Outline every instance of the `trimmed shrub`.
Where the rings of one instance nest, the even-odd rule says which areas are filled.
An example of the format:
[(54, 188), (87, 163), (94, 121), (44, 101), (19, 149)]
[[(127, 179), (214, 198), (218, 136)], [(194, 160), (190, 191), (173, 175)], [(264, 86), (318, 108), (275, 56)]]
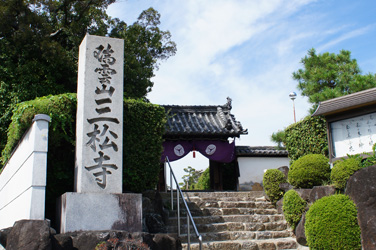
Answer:
[(201, 175), (198, 180), (196, 187), (196, 189), (201, 190), (209, 190), (210, 188), (210, 170), (208, 167)]
[(349, 158), (344, 160), (335, 162), (335, 163), (331, 171), (331, 179), (336, 189), (344, 190), (346, 186), (347, 181), (350, 177), (352, 175), (358, 170), (361, 168), (361, 158)]
[(294, 231), (296, 227), (301, 219), (302, 215), (304, 212), (306, 205), (306, 201), (302, 199), (298, 193), (294, 190), (288, 190), (283, 197), (283, 207), (282, 205), (284, 215), (287, 222)]
[(284, 183), (286, 183), (286, 179), (283, 173), (277, 169), (268, 169), (264, 174), (263, 178), (263, 182), (264, 190), (266, 194), (269, 198), (272, 203), (276, 203), (279, 199), (283, 197), (283, 191), (284, 190), (280, 189), (279, 184)]
[(302, 157), (295, 161), (291, 166), (288, 175), (288, 180), (290, 184), (297, 188), (311, 188), (314, 186), (319, 186), (324, 182), (329, 180), (330, 176), (330, 170), (329, 159), (323, 155), (317, 154), (311, 154)]
[(318, 200), (311, 206), (306, 215), (305, 230), (308, 246), (309, 244), (310, 249), (347, 249), (352, 250), (361, 249), (361, 240), (360, 236), (361, 232), (357, 220), (357, 212), (356, 205), (351, 201), (349, 197), (338, 193), (337, 195), (327, 196)]
[(328, 156), (328, 144), (327, 137), (326, 120), (322, 117), (314, 117), (308, 116), (301, 121), (300, 121), (291, 125), (284, 130), (285, 134), (283, 138), (283, 142), (289, 154), (289, 158), (294, 161), (305, 155), (312, 154), (320, 154)]

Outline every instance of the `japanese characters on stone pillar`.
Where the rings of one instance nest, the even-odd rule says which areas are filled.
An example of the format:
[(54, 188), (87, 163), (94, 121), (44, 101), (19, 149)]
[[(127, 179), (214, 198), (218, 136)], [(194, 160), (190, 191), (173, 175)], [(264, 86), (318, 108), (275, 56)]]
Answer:
[(76, 139), (75, 191), (81, 193), (122, 193), (122, 160), (123, 148), (122, 144), (123, 136), (123, 74), (124, 40), (90, 35), (86, 35), (79, 48), (78, 86), (77, 93), (77, 114)]

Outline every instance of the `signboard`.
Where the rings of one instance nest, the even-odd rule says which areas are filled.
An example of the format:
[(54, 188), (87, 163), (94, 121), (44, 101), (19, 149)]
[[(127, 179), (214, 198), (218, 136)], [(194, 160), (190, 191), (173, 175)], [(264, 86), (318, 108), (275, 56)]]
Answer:
[(376, 143), (376, 112), (369, 114), (341, 120), (330, 123), (331, 134), (332, 136), (333, 153), (335, 158), (347, 156), (345, 155), (349, 154), (360, 154), (366, 152), (371, 152), (373, 144)]

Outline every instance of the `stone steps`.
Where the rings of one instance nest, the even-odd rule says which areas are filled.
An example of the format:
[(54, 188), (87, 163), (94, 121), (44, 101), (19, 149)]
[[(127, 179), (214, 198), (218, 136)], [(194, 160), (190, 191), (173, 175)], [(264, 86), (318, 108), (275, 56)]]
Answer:
[[(226, 241), (233, 240), (231, 241), (240, 240), (258, 240), (275, 239), (292, 237), (293, 233), (287, 229), (282, 231), (253, 231), (255, 232), (249, 231), (233, 231), (211, 232), (202, 232), (204, 233), (199, 232), (202, 236), (203, 242), (214, 241)], [(193, 230), (191, 230), (191, 242), (199, 242), (195, 235)], [(186, 243), (188, 239), (187, 238), (187, 234), (181, 234), (181, 238), (182, 242)]]
[[(248, 208), (267, 209), (271, 209), (275, 207), (269, 202), (263, 201), (226, 201), (204, 200), (197, 198), (188, 200), (187, 204), (190, 209), (207, 208)], [(184, 204), (182, 200), (180, 200), (179, 205), (183, 208)], [(176, 199), (174, 199), (174, 208), (176, 205)]]
[[(298, 245), (293, 237), (292, 231), (288, 229), (288, 226), (282, 215), (278, 213), (274, 205), (265, 200), (264, 193), (262, 192), (187, 192), (183, 194), (188, 200), (188, 205), (190, 209), (199, 233), (202, 235), (203, 242), (203, 249), (296, 249)], [(180, 221), (181, 225), (180, 230), (183, 249), (187, 249), (187, 244), (188, 240), (187, 236), (186, 213), (183, 203), (180, 201), (181, 215)], [(177, 233), (177, 222), (176, 211), (170, 211), (170, 217), (167, 226), (167, 231), (173, 233)], [(191, 224), (190, 228), (191, 240), (191, 249), (198, 249), (198, 241)], [(164, 201), (168, 203), (171, 196), (165, 194)], [(174, 199), (174, 207), (176, 210), (176, 199)]]
[[(209, 232), (232, 231), (267, 231), (265, 230), (272, 231), (278, 231), (287, 230), (287, 223), (283, 221), (278, 222), (258, 223), (252, 223), (232, 222), (216, 223), (200, 224), (196, 224), (197, 230), (201, 233)], [(168, 226), (167, 229), (170, 232), (177, 232), (177, 225), (172, 226)], [(183, 224), (180, 228), (182, 234), (187, 233), (187, 225)], [(194, 232), (192, 225), (190, 228), (190, 232)]]
[[(292, 249), (297, 249), (297, 244), (295, 239), (290, 237), (290, 238), (266, 240), (240, 240), (232, 241), (234, 240), (226, 241), (209, 241), (202, 244), (202, 249), (215, 249), (238, 250), (269, 250)], [(199, 243), (191, 243), (190, 248), (191, 250), (195, 250), (199, 249)], [(188, 249), (187, 243), (182, 244), (183, 249)]]
[[(221, 201), (235, 201), (239, 200), (250, 201), (259, 199), (263, 197), (265, 192), (261, 191), (253, 191), (251, 192), (183, 192), (183, 194), (188, 200), (191, 198), (195, 198), (197, 197), (203, 200), (218, 200), (219, 197)], [(171, 196), (170, 192), (162, 192), (164, 193), (160, 193), (162, 197), (162, 199), (171, 201), (170, 200)], [(173, 197), (176, 198), (176, 191), (174, 191)]]
[[(252, 215), (256, 214), (261, 215), (274, 215), (278, 214), (277, 209), (273, 208), (274, 209), (263, 209), (243, 208), (207, 208), (203, 209), (190, 209), (191, 215), (194, 216), (214, 216), (235, 215)], [(186, 216), (187, 214), (185, 208), (181, 210), (180, 211), (180, 216)], [(175, 217), (177, 213), (177, 211), (173, 210), (175, 211), (170, 211), (169, 217)]]
[[(256, 215), (235, 215), (213, 216), (198, 216), (194, 217), (194, 220), (196, 224), (207, 224), (211, 223), (230, 222), (234, 222), (255, 223), (264, 223), (273, 222), (284, 221), (284, 217), (283, 216), (279, 214), (273, 215), (260, 215), (254, 214)], [(177, 225), (177, 217), (171, 217), (167, 225)], [(181, 217), (181, 222), (182, 224), (186, 223), (186, 217)]]

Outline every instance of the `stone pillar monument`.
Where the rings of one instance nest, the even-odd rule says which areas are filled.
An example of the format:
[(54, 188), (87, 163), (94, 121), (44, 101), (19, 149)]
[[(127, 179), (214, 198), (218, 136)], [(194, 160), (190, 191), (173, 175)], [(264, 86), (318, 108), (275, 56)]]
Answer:
[(76, 144), (75, 193), (65, 193), (60, 199), (60, 233), (84, 230), (109, 230), (113, 229), (131, 231), (141, 231), (142, 209), (142, 199), (140, 194), (122, 194), (123, 156), (123, 76), (124, 40), (90, 35), (86, 35), (80, 46), (78, 76), (77, 101)]
[(123, 135), (123, 75), (124, 41), (120, 39), (87, 35), (82, 42), (80, 46), (78, 76), (76, 142), (75, 191), (81, 193), (91, 192), (100, 193), (122, 193), (122, 161), (123, 149), (122, 145)]

